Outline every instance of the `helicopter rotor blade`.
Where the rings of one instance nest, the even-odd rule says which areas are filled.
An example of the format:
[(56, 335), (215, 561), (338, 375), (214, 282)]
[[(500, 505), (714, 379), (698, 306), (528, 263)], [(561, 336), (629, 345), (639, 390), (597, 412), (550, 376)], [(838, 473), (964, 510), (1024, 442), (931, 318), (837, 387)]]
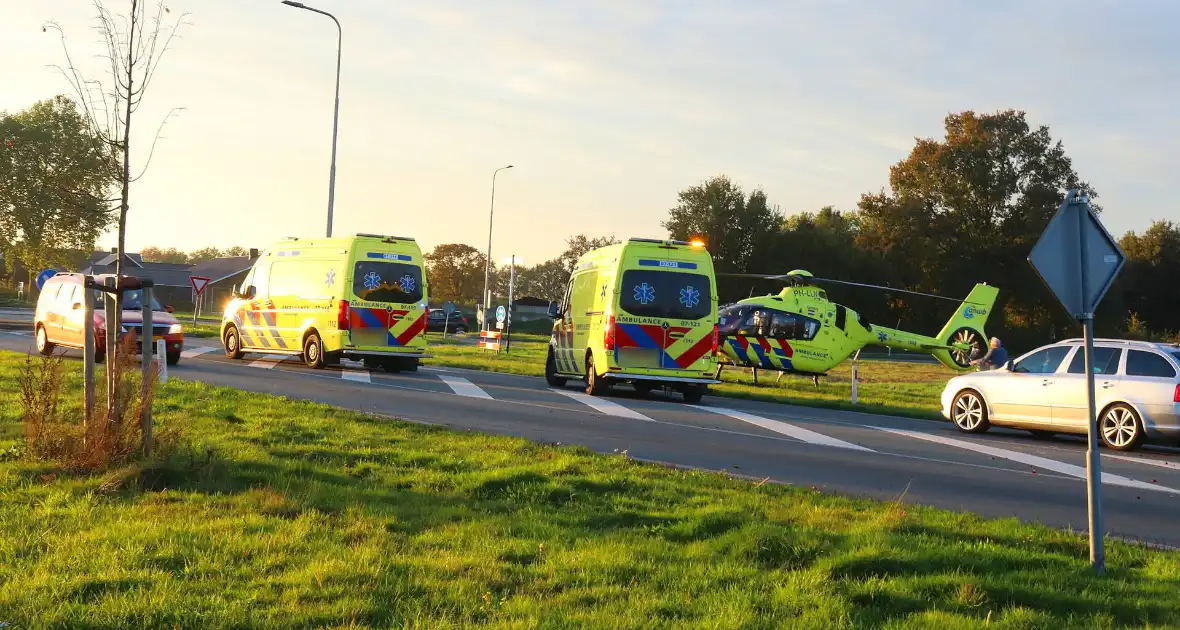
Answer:
[[(863, 283), (807, 276), (803, 279), (810, 282), (839, 284), (880, 290), (886, 292), (894, 292), (933, 298), (959, 303), (965, 302), (965, 300), (939, 295), (874, 284)], [(775, 280), (785, 280), (789, 278), (800, 277), (787, 274), (761, 274), (716, 272), (715, 276), (742, 277)]]

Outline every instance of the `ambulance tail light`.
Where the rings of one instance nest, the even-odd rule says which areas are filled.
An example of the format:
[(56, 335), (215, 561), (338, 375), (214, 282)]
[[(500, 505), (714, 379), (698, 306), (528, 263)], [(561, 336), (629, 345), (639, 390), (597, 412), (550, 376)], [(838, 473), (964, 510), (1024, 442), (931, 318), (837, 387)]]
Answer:
[(616, 326), (615, 317), (613, 314), (609, 316), (607, 325), (605, 330), (604, 349), (608, 351), (614, 351), (616, 344)]
[(719, 325), (715, 324), (713, 328), (712, 339), (712, 345), (711, 352), (712, 356), (716, 357), (718, 353), (719, 347)]
[(339, 300), (337, 308), (337, 328), (340, 330), (350, 330), (349, 302), (346, 300)]

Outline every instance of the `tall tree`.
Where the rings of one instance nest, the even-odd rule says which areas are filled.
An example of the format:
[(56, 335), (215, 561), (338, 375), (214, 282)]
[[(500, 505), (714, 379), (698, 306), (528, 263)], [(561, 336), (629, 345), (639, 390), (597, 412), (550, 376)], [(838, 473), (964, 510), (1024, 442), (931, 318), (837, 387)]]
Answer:
[(19, 261), (30, 270), (80, 262), (72, 259), (72, 252), (93, 250), (96, 239), (111, 224), (112, 216), (101, 200), (113, 186), (111, 163), (97, 148), (101, 141), (89, 128), (75, 103), (66, 96), (56, 96), (15, 114), (0, 114), (0, 250), (8, 267)]
[(777, 231), (784, 218), (777, 209), (768, 207), (766, 194), (759, 189), (746, 195), (739, 186), (723, 175), (718, 175), (701, 184), (681, 191), (678, 196), (678, 205), (669, 211), (669, 218), (661, 224), (674, 239), (687, 240), (696, 237), (703, 238), (718, 270), (734, 272), (751, 272), (750, 263), (755, 260), (755, 253), (766, 246), (766, 239)]
[(622, 242), (613, 236), (589, 237), (584, 234), (577, 234), (566, 239), (567, 249), (557, 257), (567, 274), (571, 274), (579, 258), (589, 251)]
[(195, 264), (206, 261), (222, 257), (224, 255), (222, 251), (215, 247), (210, 246), (196, 250), (188, 254), (188, 262)]
[[(1007, 110), (983, 114), (967, 111), (946, 116), (944, 139), (919, 139), (909, 157), (890, 168), (890, 191), (863, 195), (859, 205), (862, 224), (859, 240), (890, 273), (892, 280), (908, 288), (961, 297), (977, 282), (986, 281), (999, 286), (1008, 325), (1037, 328), (1041, 334), (1058, 332), (1070, 322), (1049, 304), (1052, 298), (1026, 263), (1026, 257), (1069, 188), (1080, 188), (1096, 199), (1094, 189), (1078, 177), (1060, 141), (1054, 141), (1047, 126), (1031, 127), (1023, 111)], [(940, 325), (948, 313), (906, 299), (908, 313), (922, 326)], [(993, 326), (1005, 324), (1005, 320), (992, 318)]]
[(222, 255), (226, 257), (249, 257), (249, 249), (239, 246), (232, 246), (222, 251)]
[(1180, 276), (1180, 225), (1166, 220), (1156, 221), (1141, 234), (1129, 232), (1120, 239), (1119, 243), (1127, 257), (1127, 262), (1111, 292), (1119, 291), (1126, 307), (1145, 327), (1160, 332), (1180, 332), (1180, 294), (1175, 289), (1175, 279)]
[(172, 263), (189, 263), (189, 258), (188, 254), (173, 247), (167, 249), (151, 246), (140, 249), (139, 254), (145, 262)]
[(432, 298), (443, 300), (454, 300), (464, 302), (474, 302), (478, 300), (482, 287), (486, 256), (483, 252), (465, 244), (442, 244), (435, 247), (432, 252), (424, 256), (430, 284)]
[(563, 296), (570, 274), (559, 257), (534, 266), (525, 272), (527, 279), (527, 293), (521, 294), (553, 301), (559, 301)]

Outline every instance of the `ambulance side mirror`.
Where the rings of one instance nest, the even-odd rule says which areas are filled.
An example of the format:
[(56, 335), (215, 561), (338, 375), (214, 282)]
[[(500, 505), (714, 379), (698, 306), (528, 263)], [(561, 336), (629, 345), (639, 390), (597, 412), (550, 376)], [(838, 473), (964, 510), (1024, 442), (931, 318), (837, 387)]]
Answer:
[(254, 298), (256, 294), (256, 287), (252, 285), (246, 287), (240, 295), (241, 299), (250, 300)]
[(558, 303), (554, 302), (550, 302), (548, 308), (548, 317), (551, 319), (556, 319), (560, 316), (559, 309), (560, 307)]

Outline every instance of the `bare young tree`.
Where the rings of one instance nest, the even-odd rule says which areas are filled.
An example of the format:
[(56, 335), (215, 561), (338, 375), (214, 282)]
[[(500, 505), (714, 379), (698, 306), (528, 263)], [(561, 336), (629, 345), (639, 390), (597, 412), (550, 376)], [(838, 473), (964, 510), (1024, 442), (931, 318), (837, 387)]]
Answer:
[[(183, 108), (173, 108), (159, 124), (142, 167), (133, 175), (131, 160), (131, 133), (134, 116), (154, 78), (160, 63), (187, 17), (187, 12), (173, 18), (171, 10), (161, 0), (150, 13), (145, 0), (130, 0), (130, 10), (124, 14), (112, 13), (101, 0), (92, 0), (97, 14), (95, 27), (106, 47), (98, 56), (108, 68), (106, 80), (89, 78), (75, 65), (64, 31), (56, 22), (48, 22), (42, 31), (54, 30), (60, 35), (66, 64), (53, 66), (63, 75), (75, 93), (80, 107), (93, 131), (101, 140), (98, 150), (105, 152), (108, 163), (118, 170), (114, 179), (120, 182), (120, 198), (106, 200), (118, 214), (118, 256), (115, 275), (122, 276), (126, 228), (131, 184), (141, 178), (147, 170), (164, 127), (172, 116)], [(121, 305), (116, 310), (116, 318), (121, 317)]]

